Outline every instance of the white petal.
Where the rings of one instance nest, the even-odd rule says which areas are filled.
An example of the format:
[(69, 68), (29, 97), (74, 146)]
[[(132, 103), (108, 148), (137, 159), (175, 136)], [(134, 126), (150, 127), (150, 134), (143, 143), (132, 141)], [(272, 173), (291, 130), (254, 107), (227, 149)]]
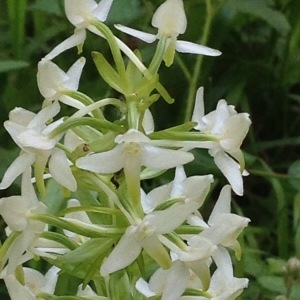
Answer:
[(178, 52), (185, 53), (197, 54), (211, 56), (218, 56), (222, 54), (219, 50), (213, 49), (205, 46), (190, 42), (186, 41), (177, 40), (175, 46), (175, 47)]
[(157, 169), (157, 170), (173, 168), (187, 163), (193, 160), (194, 156), (190, 153), (178, 150), (173, 150), (161, 148), (150, 145), (143, 145), (142, 165), (143, 165), (151, 169)]
[(57, 266), (52, 266), (47, 272), (44, 277), (45, 279), (45, 284), (41, 287), (42, 291), (50, 294), (54, 294), (55, 289), (57, 280), (58, 278), (58, 272), (61, 270), (56, 267)]
[(189, 271), (187, 267), (183, 263), (179, 261), (175, 261), (169, 271), (168, 274), (165, 287), (161, 298), (163, 300), (171, 300), (178, 299), (182, 294), (184, 292), (188, 285), (189, 279)]
[(9, 112), (9, 121), (23, 126), (27, 126), (34, 117), (36, 114), (32, 112), (27, 110), (20, 107), (17, 107), (15, 108)]
[(102, 173), (113, 173), (118, 171), (123, 168), (124, 162), (122, 153), (123, 149), (123, 145), (118, 145), (110, 150), (105, 152), (88, 155), (84, 157), (77, 159), (76, 164), (77, 167), (83, 169), (95, 172)]
[(223, 213), (231, 213), (231, 189), (230, 185), (227, 185), (223, 187), (221, 191), (218, 199), (211, 213), (209, 218), (208, 223), (210, 226), (214, 224), (214, 222), (218, 220), (219, 217), (218, 216)]
[[(69, 49), (84, 43), (84, 42), (86, 38), (86, 30), (84, 29), (80, 29), (82, 30), (76, 30), (73, 35), (68, 38), (55, 47), (53, 50), (44, 57), (44, 60), (51, 60), (63, 52)], [(74, 0), (70, 0), (72, 1)]]
[(101, 0), (97, 7), (93, 12), (94, 17), (98, 20), (102, 22), (104, 22), (107, 18), (109, 12), (111, 8), (111, 6), (113, 2), (113, 0)]
[(20, 300), (18, 299), (27, 300), (36, 300), (36, 296), (30, 292), (28, 288), (20, 284), (20, 283), (13, 275), (9, 275), (4, 277), (4, 281), (8, 291), (11, 300)]
[(71, 191), (76, 191), (77, 187), (77, 183), (71, 171), (69, 163), (66, 155), (65, 152), (59, 149), (54, 149), (51, 156), (49, 160), (49, 169), (50, 173), (52, 176), (57, 182)]
[(125, 33), (135, 37), (143, 41), (148, 43), (152, 43), (157, 39), (156, 35), (148, 33), (134, 29), (130, 28), (126, 26), (120, 25), (122, 24), (118, 24), (114, 26), (119, 30)]
[(186, 175), (183, 166), (177, 166), (175, 170), (175, 175), (174, 180), (172, 184), (172, 190), (170, 193), (170, 197), (182, 196), (182, 182), (186, 179)]
[(98, 4), (93, 0), (83, 0), (85, 1), (79, 0), (65, 0), (65, 9), (66, 15), (69, 21), (76, 27), (80, 25), (81, 23), (86, 22), (91, 19), (92, 19), (93, 15), (93, 11), (96, 9)]
[(77, 91), (76, 90), (78, 89), (80, 77), (81, 77), (82, 71), (86, 61), (87, 60), (83, 57), (81, 57), (71, 66), (67, 73), (68, 77), (69, 75), (69, 79), (66, 83), (66, 87), (67, 87), (71, 90)]
[(172, 183), (168, 183), (168, 184), (163, 185), (156, 188), (152, 190), (148, 193), (143, 201), (147, 209), (143, 211), (147, 213), (149, 212), (155, 208), (158, 205), (170, 198), (170, 194), (172, 189)]
[(47, 98), (51, 98), (55, 96), (56, 95), (58, 91), (68, 79), (68, 75), (54, 63), (50, 61), (46, 60), (43, 60), (38, 63), (37, 82), (39, 90), (43, 97)]
[(199, 204), (195, 202), (189, 202), (184, 204), (176, 204), (164, 210), (159, 211), (155, 211), (145, 217), (144, 220), (148, 222), (155, 228), (157, 232), (164, 234), (169, 233), (175, 229), (185, 221), (189, 215), (191, 215), (199, 206)]
[(142, 247), (138, 241), (134, 227), (130, 226), (123, 235), (118, 243), (104, 262), (100, 268), (100, 272), (102, 276), (106, 276), (111, 273), (124, 268), (133, 262), (137, 258), (141, 251)]
[(136, 143), (147, 143), (151, 141), (148, 137), (141, 132), (137, 130), (133, 129), (129, 129), (126, 133), (122, 135), (118, 135), (115, 139), (115, 142), (118, 143), (128, 142), (129, 143), (133, 142)]
[(26, 130), (26, 127), (17, 123), (10, 121), (5, 121), (4, 124), (4, 126), (7, 131), (11, 136), (15, 143), (22, 149), (23, 145), (20, 142), (18, 138), (18, 136)]
[(187, 21), (184, 9), (182, 0), (167, 0), (160, 5), (155, 12), (152, 19), (152, 26), (157, 28), (164, 33), (166, 33), (169, 35), (174, 35), (176, 36), (185, 32), (187, 25)]
[(215, 163), (220, 170), (222, 172), (229, 182), (234, 192), (238, 195), (243, 195), (243, 181), (241, 172), (238, 163), (224, 152), (222, 151), (218, 151), (218, 152), (214, 157), (214, 159)]
[(60, 110), (60, 106), (58, 102), (54, 100), (53, 104), (50, 105), (44, 108), (36, 114), (36, 115), (28, 125), (28, 128), (37, 130), (38, 129), (42, 127), (42, 128), (45, 127), (41, 125), (43, 125), (48, 121), (58, 114)]
[[(201, 87), (197, 90), (196, 96), (194, 110), (192, 116), (192, 121), (194, 122), (201, 123), (201, 120), (204, 115), (204, 89), (205, 88)], [(197, 126), (194, 128), (200, 130), (200, 128), (197, 128)]]
[(143, 278), (139, 278), (136, 283), (135, 286), (136, 289), (142, 294), (148, 298), (152, 297), (156, 295), (156, 293), (151, 290), (150, 289), (149, 285)]
[(6, 171), (3, 177), (2, 181), (0, 185), (0, 189), (4, 189), (8, 188), (19, 175), (23, 173), (26, 169), (27, 168), (33, 164), (35, 159), (35, 155), (30, 153), (22, 153), (16, 158)]
[(35, 149), (40, 150), (50, 150), (54, 148), (56, 144), (56, 140), (52, 139), (49, 139), (33, 130), (28, 130), (18, 135), (19, 142), (22, 146), (23, 149), (26, 150), (26, 148), (30, 151), (35, 152)]
[(154, 132), (154, 120), (151, 111), (148, 109), (146, 109), (144, 115), (143, 122), (142, 120), (142, 125), (144, 129), (146, 134), (150, 134), (150, 133)]
[(83, 103), (68, 96), (62, 95), (64, 96), (60, 96), (59, 101), (60, 99), (60, 102), (71, 107), (73, 107), (79, 110), (80, 109), (84, 108), (85, 107), (86, 107)]

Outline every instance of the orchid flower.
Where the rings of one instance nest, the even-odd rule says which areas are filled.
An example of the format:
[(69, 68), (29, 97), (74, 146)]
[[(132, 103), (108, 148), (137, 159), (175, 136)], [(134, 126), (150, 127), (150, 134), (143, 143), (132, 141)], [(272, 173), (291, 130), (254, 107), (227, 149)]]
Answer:
[[(221, 248), (214, 253), (214, 260), (217, 266), (216, 270), (212, 276), (209, 288), (206, 292), (212, 296), (208, 299), (215, 300), (227, 300), (236, 299), (248, 285), (248, 278), (237, 278), (233, 276), (233, 271), (231, 259), (229, 253), (225, 249)], [(207, 298), (202, 298), (198, 298), (203, 300)]]
[(98, 3), (93, 0), (65, 0), (65, 9), (66, 15), (68, 19), (75, 27), (74, 34), (55, 47), (50, 53), (46, 55), (44, 59), (51, 60), (63, 52), (67, 50), (76, 46), (79, 47), (83, 44), (86, 38), (86, 30), (91, 31), (99, 35), (99, 33), (91, 23), (96, 20), (102, 22), (106, 20), (112, 4), (114, 0), (102, 0)]
[(244, 175), (244, 159), (240, 147), (248, 131), (251, 124), (251, 121), (248, 113), (237, 113), (234, 106), (227, 104), (225, 100), (220, 100), (217, 105), (217, 109), (204, 116), (203, 88), (198, 88), (192, 120), (193, 121), (197, 122), (195, 129), (208, 134), (214, 135), (219, 140), (215, 142), (211, 142), (212, 146), (210, 147), (209, 154), (214, 157), (214, 161), (220, 170), (231, 184), (232, 188), (237, 195), (243, 195), (243, 184), (242, 175)]
[(133, 29), (119, 24), (114, 26), (121, 31), (149, 43), (151, 43), (158, 39), (167, 39), (167, 45), (165, 50), (164, 59), (167, 66), (170, 66), (173, 62), (175, 51), (186, 53), (201, 54), (211, 56), (217, 56), (221, 54), (221, 52), (217, 50), (201, 45), (186, 41), (177, 40), (178, 35), (182, 34), (186, 31), (187, 21), (182, 0), (167, 0), (158, 7), (152, 18), (152, 26), (159, 29), (156, 35)]
[(193, 155), (185, 151), (166, 149), (151, 145), (151, 140), (144, 134), (134, 129), (130, 129), (123, 135), (117, 136), (115, 140), (117, 146), (110, 150), (105, 152), (88, 155), (80, 158), (76, 161), (76, 165), (78, 168), (105, 174), (114, 173), (124, 168), (124, 169), (128, 190), (132, 192), (134, 196), (139, 198), (140, 194), (139, 183), (141, 166), (145, 166), (154, 170), (160, 170), (172, 168), (189, 162), (193, 160)]
[(14, 180), (30, 166), (35, 163), (36, 167), (43, 171), (48, 161), (49, 170), (52, 177), (63, 186), (72, 191), (76, 191), (77, 185), (76, 181), (72, 173), (65, 152), (55, 147), (60, 137), (49, 138), (49, 133), (63, 121), (59, 120), (49, 125), (46, 125), (47, 121), (51, 120), (55, 115), (57, 115), (60, 109), (59, 103), (56, 101), (50, 105), (42, 109), (39, 113), (35, 114), (24, 109), (20, 108), (16, 108), (9, 113), (9, 120), (4, 123), (4, 126), (21, 150), (20, 154), (9, 167), (4, 175), (1, 183), (0, 184), (0, 189), (4, 189), (10, 186)]
[[(170, 258), (163, 245), (173, 248), (175, 245), (165, 238), (164, 234), (170, 233), (180, 225), (194, 212), (201, 206), (209, 190), (209, 187), (212, 181), (212, 176), (199, 176), (196, 181), (194, 177), (190, 182), (187, 178), (178, 187), (174, 185), (172, 196), (177, 198), (181, 197), (182, 201), (177, 202), (163, 210), (146, 210), (145, 215), (143, 219), (138, 219), (133, 221), (129, 220), (131, 223), (115, 248), (104, 262), (100, 270), (102, 275), (104, 276), (125, 267), (134, 261), (138, 256), (143, 248), (155, 260), (164, 268), (169, 266), (170, 262)], [(185, 253), (180, 253), (188, 260), (194, 260), (203, 258), (208, 252), (212, 250), (211, 246), (213, 246), (211, 242), (205, 243), (204, 239), (199, 238), (199, 241), (185, 246)], [(165, 200), (170, 198), (167, 191), (171, 185), (165, 185), (165, 186), (157, 188), (147, 201), (161, 193), (166, 197)], [(183, 176), (182, 172), (178, 171), (176, 181), (179, 181)]]
[(4, 276), (4, 281), (8, 290), (9, 295), (11, 300), (34, 300), (39, 299), (39, 294), (46, 293), (53, 295), (55, 290), (56, 282), (57, 282), (58, 274), (59, 269), (54, 266), (49, 269), (45, 275), (36, 270), (28, 268), (23, 268), (24, 278), (24, 285), (20, 283), (20, 282), (13, 274)]
[(191, 201), (198, 201), (201, 207), (210, 189), (210, 185), (213, 181), (213, 175), (196, 176), (192, 176), (187, 178), (182, 166), (176, 167), (175, 176), (174, 180), (164, 185), (158, 187), (154, 189), (142, 198), (142, 204), (143, 208), (146, 213), (153, 211), (155, 207), (161, 204), (168, 199), (176, 198), (180, 198)]
[[(191, 202), (187, 203), (174, 205), (162, 211), (155, 211), (147, 215), (142, 219), (136, 221), (135, 224), (130, 225), (116, 246), (109, 255), (102, 265), (100, 270), (102, 277), (121, 269), (132, 263), (139, 255), (143, 248), (155, 261), (165, 268), (170, 267), (170, 258), (160, 239), (163, 234), (170, 233), (185, 221), (187, 217), (195, 211), (200, 205), (196, 202)], [(166, 220), (170, 220), (167, 223)]]
[(57, 100), (65, 104), (79, 109), (85, 106), (77, 100), (73, 99), (69, 96), (65, 95), (66, 92), (77, 91), (81, 74), (85, 63), (85, 58), (82, 57), (77, 60), (70, 68), (67, 72), (65, 72), (52, 62), (44, 59), (38, 63), (38, 67), (37, 80), (39, 90), (42, 95), (45, 99), (45, 106), (54, 101)]
[(235, 252), (237, 257), (239, 258), (241, 254), (241, 249), (239, 244), (237, 238), (250, 221), (250, 219), (231, 213), (231, 189), (230, 185), (225, 185), (221, 191), (219, 197), (209, 218), (207, 224), (208, 225), (202, 225), (206, 223), (201, 219), (194, 215), (189, 218), (188, 222), (193, 225), (197, 225), (205, 228), (199, 235), (202, 237), (210, 239), (214, 244), (233, 249)]
[(8, 274), (12, 274), (18, 265), (32, 258), (32, 251), (28, 249), (32, 248), (33, 244), (45, 228), (45, 224), (29, 219), (30, 215), (36, 213), (44, 213), (46, 209), (45, 205), (37, 199), (31, 180), (31, 171), (30, 167), (27, 167), (22, 176), (21, 192), (21, 196), (12, 196), (0, 199), (0, 214), (8, 226), (8, 231), (16, 231), (20, 232), (6, 253), (2, 261), (2, 267), (8, 262), (6, 273)]

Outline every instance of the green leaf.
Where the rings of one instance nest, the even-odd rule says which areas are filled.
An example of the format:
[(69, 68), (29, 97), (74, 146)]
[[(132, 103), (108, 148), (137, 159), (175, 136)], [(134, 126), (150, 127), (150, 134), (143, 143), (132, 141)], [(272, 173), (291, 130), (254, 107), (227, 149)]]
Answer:
[(98, 71), (102, 78), (114, 89), (121, 93), (123, 93), (122, 81), (119, 75), (112, 67), (107, 61), (101, 53), (97, 52), (92, 52), (92, 56)]
[(10, 72), (13, 71), (28, 67), (30, 65), (29, 62), (20, 60), (6, 60), (4, 61), (0, 61), (0, 73)]
[(250, 14), (256, 17), (263, 19), (282, 35), (286, 35), (289, 31), (291, 27), (285, 15), (280, 12), (275, 10), (267, 5), (269, 5), (268, 1), (260, 0), (231, 0), (229, 3), (230, 6), (240, 12)]

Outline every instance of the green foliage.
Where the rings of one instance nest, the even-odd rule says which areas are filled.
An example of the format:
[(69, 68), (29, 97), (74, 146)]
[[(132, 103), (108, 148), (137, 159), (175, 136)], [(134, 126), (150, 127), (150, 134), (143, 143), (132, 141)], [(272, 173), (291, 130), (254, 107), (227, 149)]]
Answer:
[[(177, 55), (173, 69), (164, 69), (159, 79), (176, 100), (172, 106), (160, 100), (152, 106), (158, 129), (177, 125), (184, 119), (183, 108), (189, 96), (186, 91), (193, 86), (204, 86), (207, 111), (211, 110), (219, 99), (224, 98), (240, 110), (249, 112), (253, 123), (252, 130), (243, 148), (247, 150), (246, 167), (251, 176), (245, 179), (245, 199), (235, 199), (235, 208), (252, 220), (251, 227), (244, 235), (244, 253), (242, 261), (236, 263), (238, 268), (237, 275), (248, 277), (250, 281), (249, 287), (239, 299), (264, 300), (273, 299), (280, 295), (288, 295), (283, 269), (289, 257), (297, 256), (300, 260), (300, 163), (299, 158), (300, 144), (300, 0), (218, 0), (211, 1), (214, 12), (210, 30), (205, 43), (221, 50), (223, 55), (216, 59), (195, 57), (191, 55)], [(62, 0), (9, 0), (0, 2), (0, 122), (4, 123), (10, 110), (17, 105), (34, 110), (40, 106), (42, 99), (36, 86), (36, 64), (53, 46), (59, 43), (72, 28), (65, 18)], [(89, 95), (119, 97), (120, 88), (113, 69), (109, 69), (107, 61), (110, 57), (104, 46), (89, 41), (85, 44), (83, 56), (91, 56), (91, 49), (97, 49), (106, 55), (94, 54), (104, 80), (100, 81), (95, 67), (87, 65), (85, 81), (81, 82), (80, 90), (89, 91)], [(152, 11), (162, 1), (115, 0), (108, 20), (109, 24), (118, 23), (153, 32), (150, 23)], [(101, 250), (105, 245), (94, 247), (93, 243), (101, 241), (94, 240), (74, 250), (58, 263), (65, 264), (80, 256), (82, 260), (79, 265), (72, 265), (69, 274), (62, 274), (65, 285), (58, 287), (61, 296), (78, 285), (76, 277), (81, 277), (82, 268), (90, 268), (90, 277), (85, 280), (91, 279), (102, 261)], [(186, 1), (188, 21), (187, 40), (201, 41), (206, 14), (204, 0)], [(217, 179), (216, 184), (226, 182), (209, 157), (195, 151), (196, 163), (187, 169), (187, 174), (194, 174), (200, 170), (214, 174)], [(0, 169), (1, 175), (17, 153), (12, 148), (13, 142), (8, 139), (3, 126), (0, 131)], [(63, 191), (59, 190), (56, 184), (50, 181), (45, 200), (52, 213), (57, 212), (65, 206)], [(142, 42), (129, 39), (125, 42), (134, 48), (138, 44), (145, 65), (149, 56), (143, 46)], [(70, 55), (66, 54), (61, 58), (63, 66), (69, 67), (76, 57), (76, 50), (70, 50)], [(298, 282), (290, 290), (288, 300), (300, 299), (300, 287)], [(111, 282), (126, 286), (126, 276), (121, 272), (116, 274)], [(116, 82), (116, 91), (106, 91), (104, 79)], [(193, 78), (191, 71), (198, 61), (200, 75)], [(91, 195), (85, 195), (88, 203), (98, 201)], [(4, 300), (8, 298), (2, 288), (0, 298)], [(58, 297), (53, 299), (81, 299), (78, 297)], [(111, 288), (112, 295), (119, 292)], [(132, 297), (129, 293), (124, 299)], [(149, 185), (154, 184), (150, 178)], [(14, 185), (13, 190), (20, 188)]]

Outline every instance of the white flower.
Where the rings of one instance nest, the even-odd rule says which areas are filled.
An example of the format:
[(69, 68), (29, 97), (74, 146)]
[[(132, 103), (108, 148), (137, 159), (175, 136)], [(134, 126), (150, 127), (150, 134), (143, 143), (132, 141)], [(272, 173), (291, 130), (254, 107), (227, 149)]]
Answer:
[(168, 270), (164, 270), (160, 268), (155, 271), (151, 277), (148, 283), (141, 278), (136, 282), (136, 289), (142, 294), (148, 298), (155, 296), (161, 296), (161, 300), (171, 300), (178, 299), (183, 293), (188, 286), (190, 274), (189, 271), (182, 262), (178, 261), (174, 261)]
[[(190, 181), (183, 178), (182, 170), (177, 171), (177, 177), (174, 181), (174, 186), (170, 190), (170, 185), (165, 185), (154, 190), (145, 202), (151, 203), (151, 199), (154, 199), (156, 195), (162, 194), (164, 201), (159, 199), (159, 203), (156, 202), (152, 205), (160, 204), (172, 197), (177, 198), (182, 198), (181, 200), (163, 210), (146, 209), (146, 214), (143, 219), (133, 221), (129, 220), (131, 223), (115, 248), (104, 262), (101, 268), (101, 274), (104, 276), (125, 267), (135, 260), (143, 249), (164, 268), (169, 267), (170, 263), (170, 257), (163, 245), (172, 249), (177, 249), (174, 244), (167, 239), (164, 234), (170, 233), (179, 226), (194, 212), (201, 206), (209, 189), (212, 180), (212, 176), (206, 176), (192, 177)], [(208, 241), (209, 245), (205, 244), (204, 239), (199, 238), (198, 242), (191, 241), (190, 245), (185, 246), (185, 251), (182, 250), (179, 255), (187, 260), (197, 260), (207, 256), (207, 253), (211, 251), (212, 242)], [(175, 186), (175, 182), (179, 182), (179, 186)]]
[(230, 183), (235, 193), (239, 195), (243, 195), (243, 185), (242, 174), (244, 170), (244, 159), (240, 147), (248, 131), (251, 124), (251, 121), (248, 113), (237, 113), (233, 105), (227, 105), (226, 100), (220, 100), (217, 105), (217, 109), (204, 116), (203, 88), (199, 88), (197, 93), (195, 107), (192, 118), (192, 121), (198, 122), (195, 128), (203, 133), (214, 135), (219, 140), (216, 142), (212, 142), (209, 152), (214, 158), (215, 163)]
[(67, 72), (65, 72), (52, 62), (44, 59), (38, 63), (37, 81), (39, 90), (42, 95), (45, 99), (46, 105), (55, 100), (58, 100), (65, 104), (79, 109), (85, 106), (82, 103), (63, 94), (67, 91), (77, 91), (82, 70), (85, 64), (85, 58), (82, 57), (77, 60), (70, 68)]
[(179, 52), (186, 53), (200, 54), (212, 56), (217, 56), (221, 54), (221, 52), (217, 50), (190, 42), (177, 40), (178, 34), (183, 34), (186, 30), (187, 22), (182, 0), (167, 0), (161, 5), (160, 5), (154, 14), (152, 20), (152, 26), (159, 29), (157, 35), (152, 34), (137, 30), (119, 24), (115, 27), (123, 32), (138, 38), (148, 43), (151, 43), (158, 39), (167, 39), (167, 46), (164, 57), (167, 67), (172, 64), (175, 50)]
[(242, 293), (243, 289), (248, 286), (248, 279), (244, 278), (237, 278), (233, 276), (233, 271), (232, 264), (229, 253), (224, 249), (220, 248), (214, 255), (214, 259), (218, 268), (216, 270), (212, 276), (209, 288), (207, 291), (207, 293), (211, 294), (211, 300), (233, 300)]
[(56, 115), (57, 115), (60, 109), (59, 103), (56, 101), (50, 105), (42, 109), (39, 113), (35, 114), (24, 109), (20, 108), (16, 108), (9, 113), (9, 120), (4, 123), (4, 126), (20, 149), (22, 150), (20, 154), (8, 168), (0, 184), (0, 189), (4, 189), (10, 186), (14, 180), (30, 166), (35, 163), (35, 167), (37, 167), (43, 172), (48, 161), (49, 171), (53, 178), (63, 186), (72, 191), (76, 191), (77, 185), (76, 181), (72, 173), (66, 155), (63, 151), (55, 147), (60, 137), (53, 138), (49, 138), (49, 133), (63, 121), (59, 120), (56, 122), (46, 126), (47, 121), (51, 120)]
[(113, 0), (101, 0), (98, 5), (97, 2), (93, 0), (65, 0), (65, 9), (66, 15), (68, 19), (75, 27), (74, 34), (55, 47), (49, 54), (45, 56), (45, 60), (51, 60), (57, 56), (61, 53), (73, 47), (82, 45), (86, 38), (86, 29), (87, 29), (99, 35), (99, 33), (92, 24), (93, 21), (97, 20), (103, 23), (106, 19), (110, 10)]
[(109, 151), (89, 155), (79, 158), (76, 162), (76, 166), (79, 168), (95, 172), (107, 174), (110, 173), (115, 173), (123, 168), (125, 174), (128, 190), (138, 198), (140, 195), (139, 183), (141, 166), (145, 166), (154, 170), (160, 170), (172, 168), (189, 162), (193, 160), (193, 155), (185, 151), (166, 149), (151, 145), (151, 140), (142, 133), (134, 129), (130, 129), (123, 135), (117, 136), (115, 140), (118, 145)]
[[(248, 224), (251, 219), (244, 217), (231, 213), (231, 189), (229, 185), (225, 185), (222, 190), (212, 212), (204, 229), (199, 235), (212, 241), (215, 245), (219, 245), (233, 249), (236, 253), (236, 256), (239, 258), (241, 254), (241, 248), (237, 240), (238, 237), (243, 230)], [(205, 224), (201, 219), (199, 220), (196, 216), (192, 216), (189, 220), (190, 224), (202, 226)]]
[(167, 184), (158, 187), (154, 189), (142, 198), (142, 205), (145, 212), (148, 213), (154, 210), (156, 206), (157, 206), (163, 203), (168, 199), (177, 198), (181, 198), (186, 200), (184, 201), (195, 201), (199, 202), (200, 207), (202, 205), (210, 189), (210, 185), (213, 181), (213, 175), (193, 176), (186, 178), (186, 175), (182, 166), (176, 168), (174, 180)]
[(41, 213), (45, 212), (46, 208), (44, 204), (38, 200), (31, 182), (31, 171), (29, 166), (22, 175), (21, 196), (12, 196), (0, 199), (0, 214), (8, 226), (9, 231), (16, 231), (20, 232), (6, 253), (1, 263), (1, 270), (8, 260), (7, 270), (7, 274), (13, 273), (17, 266), (32, 258), (32, 251), (27, 252), (32, 247), (34, 243), (45, 228), (45, 224), (37, 221), (30, 220), (30, 215), (36, 213)]
[(58, 274), (59, 269), (53, 266), (49, 269), (45, 275), (36, 270), (28, 268), (23, 268), (24, 276), (24, 285), (20, 283), (18, 279), (13, 275), (4, 275), (4, 281), (10, 296), (10, 300), (34, 300), (38, 299), (38, 295), (42, 293), (47, 293), (53, 295), (55, 290), (56, 282), (57, 282)]
[(143, 249), (156, 261), (164, 268), (168, 268), (170, 265), (170, 258), (160, 239), (161, 236), (171, 232), (184, 222), (188, 216), (194, 212), (199, 207), (199, 203), (195, 202), (189, 202), (187, 203), (174, 205), (162, 211), (155, 211), (148, 214), (141, 220), (136, 221), (136, 223), (129, 226), (119, 242), (102, 265), (100, 271), (103, 277), (104, 276), (121, 269), (127, 266), (135, 260)]

